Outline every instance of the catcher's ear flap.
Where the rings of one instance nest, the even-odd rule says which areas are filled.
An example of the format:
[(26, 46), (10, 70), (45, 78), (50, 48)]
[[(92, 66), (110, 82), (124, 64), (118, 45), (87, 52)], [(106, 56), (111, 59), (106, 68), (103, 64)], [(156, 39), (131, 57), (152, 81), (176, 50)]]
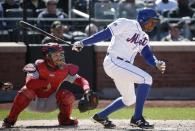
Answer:
[(83, 97), (82, 97), (78, 104), (78, 108), (80, 112), (85, 112), (89, 110), (88, 107), (89, 109), (89, 102)]

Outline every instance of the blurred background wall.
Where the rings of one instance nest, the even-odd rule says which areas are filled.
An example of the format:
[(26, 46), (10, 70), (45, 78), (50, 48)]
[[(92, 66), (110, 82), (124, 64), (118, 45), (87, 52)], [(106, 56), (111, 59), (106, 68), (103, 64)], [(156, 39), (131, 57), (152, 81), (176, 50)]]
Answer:
[[(195, 46), (194, 42), (183, 42), (179, 43), (175, 42), (151, 42), (151, 46), (154, 51), (155, 55), (159, 58), (163, 60), (167, 63), (167, 68), (166, 73), (162, 75), (159, 71), (153, 68), (146, 64), (142, 57), (138, 56), (135, 61), (135, 64), (139, 67), (145, 70), (152, 75), (153, 79), (153, 86), (150, 94), (149, 99), (163, 99), (194, 100), (195, 98), (194, 91), (195, 93)], [(105, 73), (103, 69), (102, 63), (106, 53), (108, 42), (103, 42), (97, 44), (93, 46), (88, 46), (80, 53), (72, 52), (70, 47), (64, 45), (66, 59), (67, 63), (72, 63), (80, 66), (79, 73), (89, 80), (91, 86), (94, 90), (98, 92), (99, 96), (103, 99), (111, 99), (116, 98), (119, 94), (115, 87), (113, 81)], [(13, 83), (15, 91), (21, 88), (24, 83), (24, 79), (25, 73), (21, 70), (26, 63), (33, 62), (37, 59), (42, 57), (40, 50), (41, 46), (40, 44), (31, 44), (27, 47), (24, 43), (0, 43), (0, 59), (1, 57), (0, 66), (0, 80), (5, 81), (9, 81)], [(75, 88), (75, 92), (78, 96), (81, 94), (81, 90), (77, 90), (80, 88)], [(0, 91), (0, 96), (2, 93)]]

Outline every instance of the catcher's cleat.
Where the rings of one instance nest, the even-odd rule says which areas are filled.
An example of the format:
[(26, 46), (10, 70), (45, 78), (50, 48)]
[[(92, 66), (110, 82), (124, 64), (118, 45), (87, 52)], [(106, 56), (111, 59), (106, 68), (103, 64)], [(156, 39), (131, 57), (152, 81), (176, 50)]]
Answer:
[(96, 123), (97, 122), (101, 124), (106, 128), (114, 128), (117, 126), (111, 122), (113, 121), (110, 121), (107, 117), (103, 118), (100, 118), (96, 113), (91, 119)]
[(6, 117), (3, 121), (2, 126), (2, 128), (11, 128), (15, 123), (15, 121), (12, 121), (7, 118)]
[(69, 119), (64, 122), (59, 123), (60, 126), (78, 126), (78, 120), (76, 119)]
[(154, 127), (154, 125), (152, 124), (148, 124), (150, 123), (146, 121), (142, 115), (141, 119), (137, 120), (132, 117), (130, 123), (131, 126), (134, 127), (139, 127), (145, 129), (153, 129)]

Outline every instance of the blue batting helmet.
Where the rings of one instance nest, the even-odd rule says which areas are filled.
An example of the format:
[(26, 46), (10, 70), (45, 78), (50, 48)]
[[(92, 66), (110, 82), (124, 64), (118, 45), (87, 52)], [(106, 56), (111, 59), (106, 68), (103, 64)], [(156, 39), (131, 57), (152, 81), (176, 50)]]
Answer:
[(159, 17), (157, 13), (154, 9), (150, 8), (144, 8), (140, 10), (139, 11), (137, 17), (137, 21), (142, 24), (148, 23), (147, 22), (148, 20), (152, 18), (152, 19), (156, 19), (159, 20)]

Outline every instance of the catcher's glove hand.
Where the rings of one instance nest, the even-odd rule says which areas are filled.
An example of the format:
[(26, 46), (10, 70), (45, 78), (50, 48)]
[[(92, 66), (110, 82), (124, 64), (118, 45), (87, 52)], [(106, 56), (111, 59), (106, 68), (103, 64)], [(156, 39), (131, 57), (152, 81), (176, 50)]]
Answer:
[(85, 92), (83, 96), (79, 102), (78, 104), (78, 108), (80, 112), (85, 112), (89, 110), (92, 110), (96, 108), (98, 104), (98, 98), (96, 93), (90, 90), (90, 91)]
[(0, 80), (0, 90), (7, 91), (9, 91), (13, 89), (13, 84), (10, 82), (1, 82)]

